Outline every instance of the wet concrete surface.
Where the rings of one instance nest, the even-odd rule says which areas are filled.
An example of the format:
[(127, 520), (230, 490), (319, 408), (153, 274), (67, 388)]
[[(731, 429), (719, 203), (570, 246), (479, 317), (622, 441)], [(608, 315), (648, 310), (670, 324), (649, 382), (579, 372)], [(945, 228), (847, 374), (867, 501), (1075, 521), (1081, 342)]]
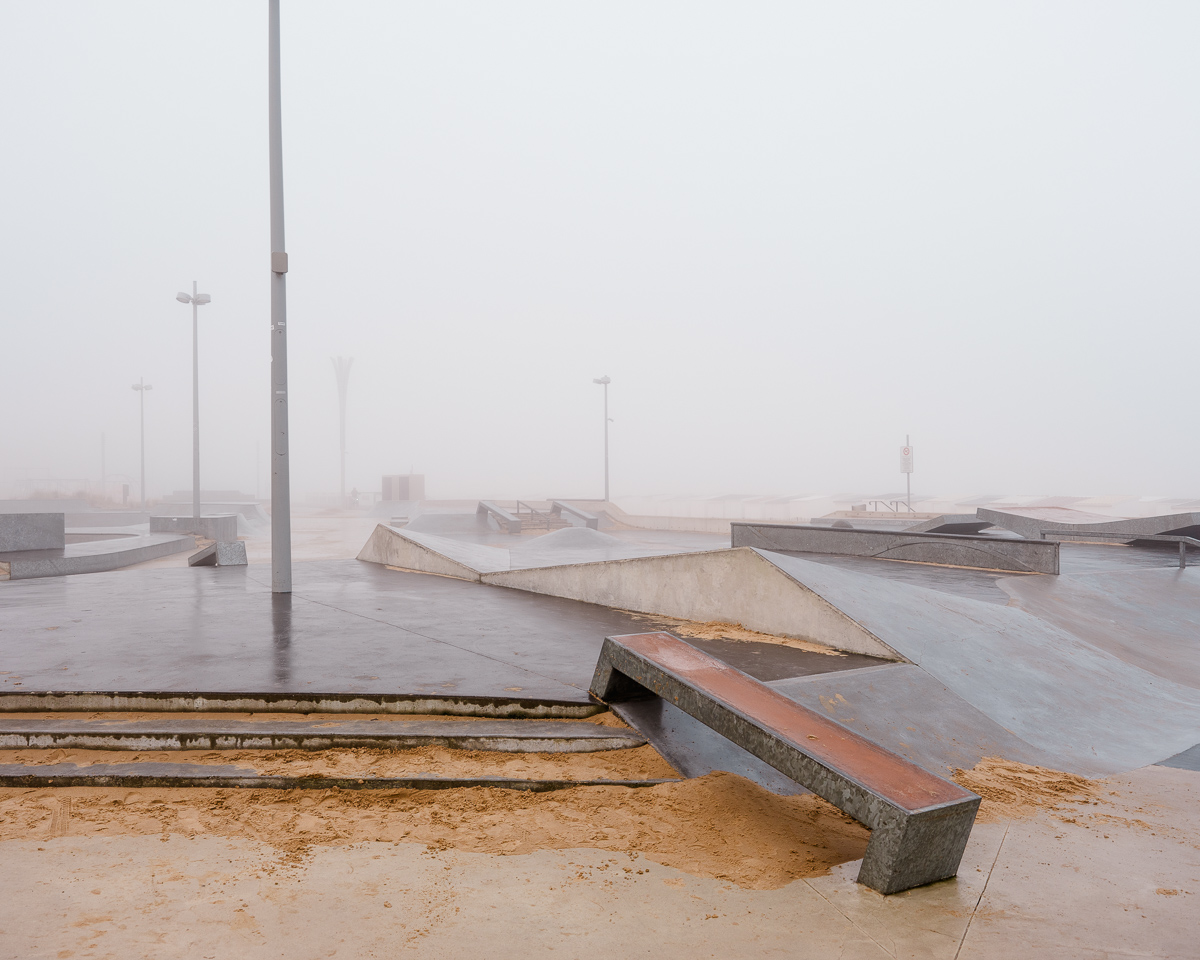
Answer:
[[(10, 582), (0, 586), (0, 694), (51, 691), (170, 691), (416, 694), (536, 699), (588, 704), (587, 691), (604, 636), (643, 631), (644, 620), (600, 606), (437, 576), (398, 572), (354, 560), (296, 563), (293, 595), (272, 596), (267, 566), (241, 568), (141, 569), (75, 578)], [(809, 670), (804, 651), (796, 651), (796, 676)], [(741, 657), (741, 644), (727, 644)]]

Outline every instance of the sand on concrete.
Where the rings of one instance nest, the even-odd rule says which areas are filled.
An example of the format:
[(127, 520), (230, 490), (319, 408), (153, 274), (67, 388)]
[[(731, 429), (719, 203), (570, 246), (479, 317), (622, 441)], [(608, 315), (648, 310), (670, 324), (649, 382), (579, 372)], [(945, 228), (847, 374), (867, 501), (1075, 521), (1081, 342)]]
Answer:
[(436, 791), (292, 791), (162, 788), (94, 788), (0, 789), (0, 842), (61, 836), (212, 835), (259, 840), (297, 860), (307, 857), (314, 846), (375, 841), (422, 843), (432, 848), (509, 855), (583, 847), (637, 854), (695, 876), (721, 879), (748, 889), (777, 889), (799, 878), (825, 875), (832, 866), (863, 857), (869, 831), (814, 795), (779, 797), (736, 775), (717, 772), (701, 778), (646, 788), (584, 787), (541, 794), (483, 788)]
[(845, 652), (805, 640), (768, 634), (748, 629), (738, 624), (719, 621), (697, 622), (643, 614), (630, 611), (622, 612), (659, 630), (670, 632), (680, 637), (702, 639), (765, 643), (791, 647), (796, 649), (838, 657), (847, 656)]
[(387, 777), (421, 774), (452, 777), (496, 776), (537, 779), (587, 780), (594, 779), (627, 780), (676, 779), (680, 775), (648, 744), (640, 747), (582, 753), (512, 753), (497, 751), (473, 751), (431, 746), (400, 749), (372, 748), (339, 748), (322, 750), (204, 750), (122, 751), (72, 748), (0, 750), (0, 763), (37, 765), (67, 763), (82, 765), (140, 762), (233, 765), (250, 768), (264, 775), (308, 776)]
[(953, 774), (954, 781), (983, 797), (977, 819), (982, 822), (996, 822), (1032, 817), (1044, 810), (1058, 812), (1073, 809), (1072, 805), (1094, 803), (1105, 794), (1104, 781), (1092, 780), (1069, 773), (1007, 760), (997, 757), (985, 757), (970, 770), (956, 769)]

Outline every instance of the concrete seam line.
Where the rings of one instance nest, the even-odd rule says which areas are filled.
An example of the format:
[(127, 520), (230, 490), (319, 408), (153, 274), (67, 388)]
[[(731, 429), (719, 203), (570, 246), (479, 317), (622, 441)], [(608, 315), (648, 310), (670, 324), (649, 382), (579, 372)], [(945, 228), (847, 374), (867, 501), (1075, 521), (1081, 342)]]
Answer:
[(873, 942), (889, 957), (895, 958), (896, 954), (888, 949), (835, 904), (818, 889), (812, 884), (811, 880), (805, 878), (804, 881), (812, 890), (845, 919), (865, 936)]
[(960, 954), (963, 947), (971, 925), (983, 898), (993, 872), (998, 861), (999, 856), (1008, 833), (1009, 828), (1007, 825), (999, 845), (991, 867), (986, 878), (982, 889), (969, 918), (955, 955), (955, 960), (958, 960)]

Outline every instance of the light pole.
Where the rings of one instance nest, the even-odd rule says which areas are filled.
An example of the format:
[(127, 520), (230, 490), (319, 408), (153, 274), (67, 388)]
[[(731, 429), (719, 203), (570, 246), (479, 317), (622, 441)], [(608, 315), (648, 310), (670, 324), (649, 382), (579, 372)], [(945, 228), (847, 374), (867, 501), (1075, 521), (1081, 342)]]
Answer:
[(271, 342), (272, 438), (270, 447), (272, 495), (272, 593), (289, 595), (292, 590), (290, 519), (290, 482), (286, 317), (286, 275), (288, 267), (284, 230), (280, 65), (279, 0), (268, 0), (268, 60), (270, 221), (271, 263)]
[(608, 415), (608, 405), (607, 394), (608, 386), (611, 382), (610, 378), (606, 375), (600, 378), (593, 379), (594, 383), (604, 386), (604, 502), (609, 502), (610, 495), (609, 484), (609, 430), (608, 425), (611, 421)]
[(144, 400), (145, 392), (152, 389), (152, 385), (144, 383), (144, 378), (139, 378), (139, 383), (132, 385), (132, 389), (139, 392), (140, 416), (140, 482), (141, 510), (146, 511), (145, 472), (144, 418)]
[(199, 404), (198, 379), (198, 307), (212, 302), (210, 295), (197, 293), (197, 282), (193, 280), (193, 291), (191, 295), (180, 291), (176, 297), (179, 302), (192, 304), (193, 336), (193, 520), (199, 520), (201, 515), (200, 503), (199, 428), (198, 408)]
[(340, 434), (340, 507), (346, 508), (345, 473), (346, 433), (346, 410), (348, 383), (353, 358), (336, 357), (332, 359), (339, 392)]

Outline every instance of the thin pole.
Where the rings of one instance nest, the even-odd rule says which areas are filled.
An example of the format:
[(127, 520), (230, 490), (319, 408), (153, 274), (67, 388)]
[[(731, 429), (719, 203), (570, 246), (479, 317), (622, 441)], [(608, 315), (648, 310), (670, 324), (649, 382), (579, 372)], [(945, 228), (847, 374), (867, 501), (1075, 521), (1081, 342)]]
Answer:
[[(906, 475), (906, 502), (909, 512), (911, 512), (911, 469)], [(911, 453), (911, 448), (910, 435), (906, 435), (906, 441), (905, 446), (909, 448)]]
[(353, 358), (336, 357), (333, 361), (339, 394), (340, 436), (340, 504), (343, 509), (346, 505), (345, 476), (346, 430), (346, 412), (348, 385), (348, 381)]
[(609, 432), (608, 399), (607, 394), (608, 386), (607, 382), (603, 384), (604, 388), (604, 438), (605, 460), (605, 484), (604, 497), (606, 504), (610, 498), (609, 477)]
[(192, 308), (193, 316), (193, 519), (197, 520), (201, 517), (200, 502), (200, 454), (199, 421), (198, 358), (198, 306), (196, 299), (198, 292), (198, 283), (193, 280)]
[(145, 474), (144, 399), (145, 392), (144, 377), (139, 377), (140, 428), (140, 490), (141, 508), (144, 513), (146, 509)]
[(272, 593), (290, 594), (292, 590), (290, 507), (290, 484), (286, 315), (286, 287), (287, 259), (284, 230), (280, 68), (279, 0), (268, 0), (269, 14), (269, 159), (270, 193), (271, 273), (272, 440), (271, 447), (272, 559)]

